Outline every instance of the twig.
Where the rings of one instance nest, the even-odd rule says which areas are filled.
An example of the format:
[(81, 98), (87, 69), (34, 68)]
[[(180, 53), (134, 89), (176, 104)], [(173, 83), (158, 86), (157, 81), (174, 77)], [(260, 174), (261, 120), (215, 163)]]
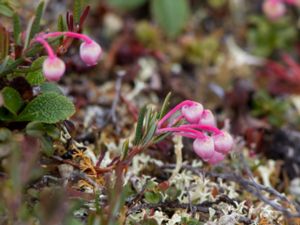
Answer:
[[(277, 197), (292, 205), (297, 209), (298, 207), (287, 199), (285, 201), (285, 197), (274, 189), (268, 188), (262, 185), (257, 183), (253, 180), (248, 180), (244, 178), (240, 175), (233, 172), (229, 173), (218, 173), (211, 171), (204, 171), (198, 168), (196, 168), (192, 166), (187, 165), (183, 165), (182, 168), (185, 169), (189, 170), (199, 176), (203, 176), (203, 174), (215, 178), (221, 178), (225, 180), (232, 181), (236, 182), (237, 183), (241, 186), (247, 191), (252, 194), (259, 199), (272, 207), (276, 210), (282, 212), (286, 217), (291, 218), (295, 218), (300, 217), (300, 212), (294, 213), (290, 212), (286, 207), (276, 203), (270, 199), (264, 196), (261, 192), (264, 191)], [(176, 165), (172, 164), (168, 164), (163, 166), (163, 168), (175, 168)]]

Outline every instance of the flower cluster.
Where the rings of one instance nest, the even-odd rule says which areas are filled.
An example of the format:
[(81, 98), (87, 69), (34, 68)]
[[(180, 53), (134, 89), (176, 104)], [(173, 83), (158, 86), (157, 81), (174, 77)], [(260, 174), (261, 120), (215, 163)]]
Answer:
[(213, 113), (209, 110), (203, 108), (202, 104), (189, 100), (187, 100), (182, 102), (176, 106), (165, 115), (158, 123), (157, 133), (160, 134), (168, 132), (172, 132), (182, 136), (194, 139), (193, 148), (196, 154), (203, 160), (211, 164), (215, 164), (223, 160), (226, 154), (228, 154), (231, 150), (234, 142), (232, 136), (228, 132), (220, 130), (216, 127), (216, 122)]
[(88, 66), (92, 66), (97, 64), (102, 54), (102, 50), (99, 44), (98, 44), (87, 36), (86, 35), (73, 32), (52, 32), (47, 34), (43, 33), (38, 35), (33, 41), (38, 42), (43, 45), (49, 55), (43, 64), (43, 73), (47, 80), (52, 81), (58, 81), (63, 75), (65, 71), (65, 63), (61, 59), (57, 57), (53, 50), (47, 41), (48, 38), (63, 36), (75, 38), (82, 40), (83, 42), (80, 47), (80, 57), (83, 62)]
[(270, 19), (274, 21), (282, 17), (286, 12), (286, 4), (293, 5), (299, 7), (300, 7), (300, 1), (298, 0), (265, 0), (263, 4), (263, 10), (267, 17)]

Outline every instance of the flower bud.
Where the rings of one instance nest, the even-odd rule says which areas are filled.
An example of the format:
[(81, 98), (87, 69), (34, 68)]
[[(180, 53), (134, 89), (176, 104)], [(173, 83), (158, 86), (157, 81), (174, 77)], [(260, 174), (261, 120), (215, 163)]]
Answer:
[(63, 75), (65, 71), (65, 64), (61, 59), (57, 57), (53, 58), (48, 57), (43, 63), (43, 73), (46, 79), (50, 81), (58, 81)]
[(87, 64), (85, 65), (91, 66), (96, 65), (98, 62), (101, 56), (102, 52), (100, 45), (93, 41), (89, 43), (87, 42), (83, 42), (80, 47), (80, 56), (83, 62)]
[(203, 112), (203, 108), (202, 104), (194, 102), (196, 103), (194, 104), (189, 106), (187, 105), (183, 106), (181, 112), (182, 110), (182, 114), (188, 122), (193, 123), (198, 123), (198, 122), (200, 119)]
[(284, 3), (280, 0), (265, 0), (263, 4), (263, 10), (267, 17), (272, 20), (276, 20), (283, 16), (284, 15), (286, 11), (286, 7)]
[(213, 165), (217, 164), (222, 161), (224, 160), (225, 156), (224, 154), (214, 151), (213, 155), (212, 156), (208, 161), (208, 163)]
[(216, 122), (215, 118), (213, 114), (210, 110), (204, 110), (200, 119), (199, 124), (204, 125), (216, 127)]
[(216, 134), (213, 136), (215, 151), (220, 152), (218, 153), (226, 154), (232, 149), (233, 145), (234, 142), (232, 137), (228, 132), (224, 131), (223, 131), (220, 133)]
[(205, 161), (209, 160), (213, 155), (215, 151), (214, 150), (214, 143), (212, 138), (208, 136), (207, 136), (203, 138), (198, 138), (194, 140), (193, 144), (193, 148), (196, 154), (200, 157)]

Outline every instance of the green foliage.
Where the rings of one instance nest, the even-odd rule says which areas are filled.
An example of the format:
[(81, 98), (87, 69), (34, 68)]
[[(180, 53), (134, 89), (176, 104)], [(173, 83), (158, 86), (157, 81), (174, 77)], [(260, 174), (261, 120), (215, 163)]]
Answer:
[(32, 63), (28, 73), (27, 72), (26, 78), (28, 82), (32, 85), (38, 85), (42, 84), (45, 80), (45, 78), (42, 71), (42, 65), (44, 61), (46, 58), (46, 56), (45, 56), (37, 58), (33, 63)]
[(75, 0), (74, 2), (73, 13), (74, 21), (75, 23), (79, 23), (81, 14), (85, 6), (86, 0)]
[(109, 0), (108, 3), (113, 6), (120, 9), (125, 10), (131, 10), (136, 8), (142, 5), (147, 1), (145, 0), (125, 0), (127, 1), (121, 0)]
[(14, 12), (13, 19), (13, 32), (14, 40), (16, 44), (20, 44), (20, 40), (21, 28), (20, 20), (19, 16), (15, 13)]
[(161, 111), (160, 111), (158, 119), (159, 119), (159, 120), (163, 118), (167, 112), (169, 108), (171, 93), (170, 91), (165, 98), (165, 99), (162, 106)]
[(39, 32), (40, 32), (40, 24), (44, 9), (44, 1), (41, 1), (37, 7), (36, 10), (35, 15), (32, 19), (27, 28), (27, 34), (26, 40), (25, 47), (27, 47), (32, 38)]
[(60, 130), (53, 124), (47, 124), (39, 122), (32, 122), (28, 123), (25, 130), (28, 135), (39, 138), (40, 141), (42, 145), (42, 150), (45, 154), (49, 156), (53, 154), (54, 151), (53, 146), (52, 140), (58, 140), (60, 136)]
[(137, 124), (135, 136), (133, 143), (136, 145), (138, 145), (141, 141), (141, 140), (143, 133), (143, 128), (144, 118), (146, 113), (146, 109), (148, 108), (144, 107), (140, 110), (140, 111)]
[(181, 224), (190, 225), (201, 225), (205, 223), (202, 223), (198, 220), (194, 218), (189, 218), (183, 217), (181, 221)]
[(67, 29), (64, 19), (62, 15), (59, 15), (57, 23), (57, 30), (63, 32), (61, 31), (66, 31)]
[(9, 2), (4, 1), (2, 2), (1, 0), (0, 5), (0, 14), (7, 17), (12, 17), (14, 13), (13, 10), (13, 9), (9, 3)]
[(190, 11), (188, 2), (185, 0), (176, 0), (176, 2), (174, 5), (174, 0), (152, 0), (151, 3), (151, 9), (153, 16), (155, 20), (164, 30), (168, 36), (173, 38), (175, 37), (182, 31), (188, 20)]
[(159, 192), (147, 191), (144, 195), (145, 199), (148, 203), (155, 204), (159, 203), (162, 199), (162, 197), (160, 193)]
[[(177, 36), (182, 31), (186, 24), (190, 14), (189, 4), (187, 0), (176, 0), (176, 4), (174, 4), (174, 0), (150, 0), (150, 10), (152, 15), (154, 19), (160, 27), (164, 30), (168, 37), (173, 38)], [(114, 7), (121, 9), (126, 11), (135, 9), (146, 3), (147, 0), (109, 0), (108, 3)], [(154, 40), (156, 35), (153, 30), (149, 30), (146, 26), (140, 28), (147, 28)], [(146, 35), (141, 35), (144, 33), (139, 32), (139, 37), (145, 40)]]
[(44, 83), (40, 85), (41, 93), (50, 92), (54, 92), (59, 94), (63, 94), (62, 92), (56, 84), (49, 82), (44, 82)]
[(252, 113), (254, 116), (261, 117), (267, 117), (269, 123), (274, 126), (278, 127), (282, 125), (286, 122), (286, 113), (290, 106), (289, 102), (283, 99), (274, 98), (269, 95), (266, 91), (260, 91), (255, 94), (253, 101), (253, 106)]
[(2, 89), (1, 93), (4, 107), (8, 110), (13, 114), (16, 115), (18, 111), (19, 111), (23, 104), (23, 100), (18, 91), (10, 87), (6, 87)]
[(289, 18), (283, 18), (275, 22), (274, 21), (270, 21), (266, 18), (257, 16), (250, 17), (250, 22), (255, 26), (247, 32), (247, 36), (248, 42), (252, 45), (252, 49), (253, 53), (259, 56), (270, 56), (274, 51), (279, 49), (286, 50), (290, 50), (294, 46), (297, 39), (297, 31), (295, 26), (291, 26), (291, 22)]
[(71, 101), (66, 97), (54, 92), (45, 92), (38, 96), (30, 102), (20, 114), (18, 117), (18, 121), (36, 121), (46, 123), (56, 123), (62, 120), (66, 119), (75, 113), (75, 108)]

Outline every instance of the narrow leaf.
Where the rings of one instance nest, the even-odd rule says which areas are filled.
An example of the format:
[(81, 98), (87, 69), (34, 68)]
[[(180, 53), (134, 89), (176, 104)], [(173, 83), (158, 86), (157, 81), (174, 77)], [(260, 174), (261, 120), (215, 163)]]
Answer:
[(61, 32), (66, 30), (66, 25), (64, 19), (62, 15), (59, 15), (58, 19), (57, 26), (58, 31), (62, 31)]
[(12, 17), (13, 15), (13, 10), (7, 5), (3, 3), (0, 3), (0, 14), (4, 15), (2, 16)]
[(20, 43), (20, 37), (21, 29), (20, 20), (19, 16), (15, 13), (13, 16), (13, 31), (14, 41), (16, 45), (19, 45)]
[(166, 97), (162, 106), (161, 110), (159, 114), (159, 118), (158, 118), (159, 120), (163, 118), (163, 117), (167, 112), (169, 108), (169, 105), (170, 101), (169, 101), (171, 96), (171, 92), (169, 92)]
[(74, 21), (77, 24), (79, 24), (80, 20), (80, 17), (84, 7), (84, 2), (85, 4), (84, 0), (75, 0), (74, 3), (73, 13)]
[(133, 140), (134, 145), (138, 145), (140, 142), (142, 137), (143, 131), (143, 125), (144, 119), (147, 109), (147, 108), (145, 105), (140, 111), (138, 118), (136, 130), (134, 141)]
[(143, 145), (145, 145), (149, 143), (153, 137), (156, 131), (157, 125), (156, 127), (156, 123), (153, 123), (149, 129), (147, 134), (143, 140)]
[(35, 35), (36, 34), (40, 31), (40, 22), (43, 14), (44, 8), (44, 1), (41, 1), (38, 6), (35, 12), (35, 15), (32, 21), (32, 23), (30, 29), (28, 41), (29, 44), (29, 42)]

